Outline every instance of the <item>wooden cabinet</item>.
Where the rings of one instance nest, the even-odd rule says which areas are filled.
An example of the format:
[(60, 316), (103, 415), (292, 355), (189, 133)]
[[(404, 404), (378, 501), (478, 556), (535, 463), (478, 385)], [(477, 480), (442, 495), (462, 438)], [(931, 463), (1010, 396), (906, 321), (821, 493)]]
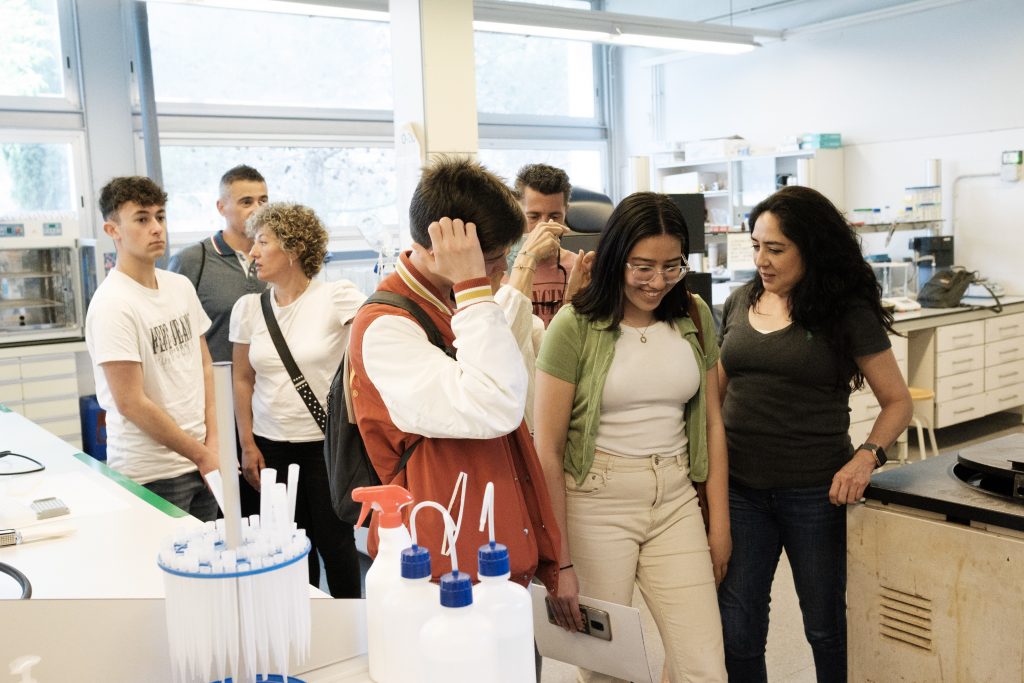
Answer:
[[(0, 402), (9, 409), (30, 419), (41, 427), (79, 449), (82, 444), (76, 359), (75, 352), (44, 353), (29, 355), (8, 356), (0, 359)], [(16, 352), (22, 349), (12, 349)]]

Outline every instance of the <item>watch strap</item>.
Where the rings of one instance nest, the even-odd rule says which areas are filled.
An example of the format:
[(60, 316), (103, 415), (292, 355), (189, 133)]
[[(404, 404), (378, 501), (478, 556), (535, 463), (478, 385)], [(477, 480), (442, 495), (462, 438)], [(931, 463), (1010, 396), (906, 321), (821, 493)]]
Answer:
[(887, 462), (887, 458), (884, 449), (879, 445), (869, 442), (863, 442), (856, 450), (864, 450), (870, 452), (874, 458), (876, 463), (875, 468), (879, 468)]

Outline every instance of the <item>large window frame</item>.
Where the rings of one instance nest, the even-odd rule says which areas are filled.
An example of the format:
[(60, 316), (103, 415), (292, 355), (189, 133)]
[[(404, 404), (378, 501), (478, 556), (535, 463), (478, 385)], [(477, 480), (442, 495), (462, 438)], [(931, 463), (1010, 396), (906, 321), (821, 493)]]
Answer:
[(73, 0), (54, 0), (58, 14), (61, 58), (61, 72), (63, 80), (64, 96), (22, 96), (0, 95), (0, 110), (8, 110), (38, 112), (80, 112), (82, 104), (80, 85), (80, 71), (78, 43), (76, 30), (77, 22)]

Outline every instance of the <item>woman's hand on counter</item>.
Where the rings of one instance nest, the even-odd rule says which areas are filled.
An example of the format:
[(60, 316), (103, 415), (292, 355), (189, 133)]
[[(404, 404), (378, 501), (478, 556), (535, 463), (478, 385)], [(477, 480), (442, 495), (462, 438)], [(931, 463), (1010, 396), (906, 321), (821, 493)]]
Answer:
[(834, 475), (829, 494), (830, 502), (835, 505), (851, 504), (857, 502), (862, 498), (876, 464), (874, 457), (869, 451), (858, 450), (848, 462)]

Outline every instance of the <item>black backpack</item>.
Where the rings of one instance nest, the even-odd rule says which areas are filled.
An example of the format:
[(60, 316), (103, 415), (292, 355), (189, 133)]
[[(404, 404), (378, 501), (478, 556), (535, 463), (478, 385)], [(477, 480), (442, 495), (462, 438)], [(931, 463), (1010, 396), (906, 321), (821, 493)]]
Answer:
[[(325, 433), (324, 452), (332, 505), (337, 517), (347, 524), (356, 525), (362, 504), (353, 500), (351, 494), (354, 489), (363, 486), (376, 486), (382, 483), (372, 464), (354, 419), (348, 388), (348, 361), (346, 352), (334, 377), (328, 394), (326, 408), (327, 420)], [(429, 341), (451, 357), (455, 358), (455, 351), (446, 345), (440, 332), (433, 321), (415, 302), (404, 296), (392, 292), (377, 291), (362, 304), (384, 304), (400, 308), (412, 314), (426, 333)], [(406, 466), (421, 437), (402, 454), (397, 472), (401, 472)]]
[(969, 286), (976, 280), (976, 273), (960, 268), (954, 268), (939, 271), (922, 287), (917, 296), (917, 302), (926, 308), (955, 308), (961, 306), (961, 300)]

